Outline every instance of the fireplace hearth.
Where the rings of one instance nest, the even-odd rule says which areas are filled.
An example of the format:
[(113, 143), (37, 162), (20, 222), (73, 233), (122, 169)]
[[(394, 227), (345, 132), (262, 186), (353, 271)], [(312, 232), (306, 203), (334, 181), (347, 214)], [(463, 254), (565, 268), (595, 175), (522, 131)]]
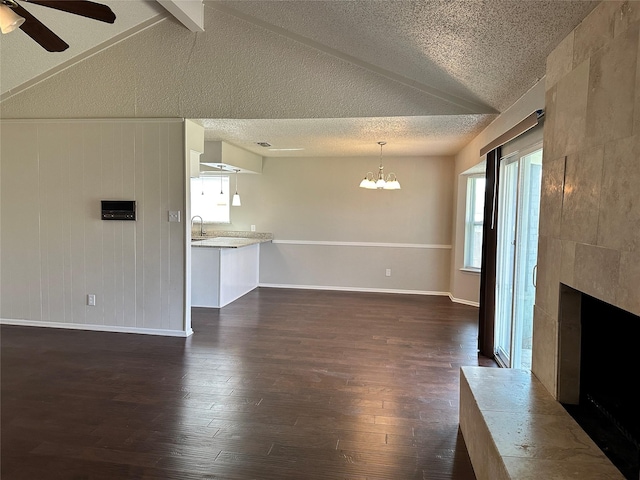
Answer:
[[(561, 343), (565, 345), (568, 359), (562, 357), (562, 347), (560, 362), (565, 365), (564, 380), (572, 372), (577, 375), (579, 382), (568, 388), (569, 381), (564, 381), (565, 389), (574, 391), (573, 398), (561, 399), (563, 406), (602, 450), (628, 480), (640, 479), (640, 397), (639, 388), (640, 357), (638, 350), (640, 339), (640, 317), (595, 298), (562, 285), (560, 304), (561, 319), (573, 327), (561, 329), (564, 337)], [(567, 335), (578, 335), (578, 339), (568, 339)]]

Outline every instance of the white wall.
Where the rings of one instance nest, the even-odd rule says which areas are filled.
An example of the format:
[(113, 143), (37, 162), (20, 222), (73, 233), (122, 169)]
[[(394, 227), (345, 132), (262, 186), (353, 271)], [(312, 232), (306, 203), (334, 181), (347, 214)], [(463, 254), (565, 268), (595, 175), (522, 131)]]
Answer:
[[(168, 210), (184, 210), (185, 167), (183, 122), (178, 120), (28, 121), (4, 121), (1, 126), (0, 175), (0, 241), (2, 262), (0, 276), (0, 318), (6, 323), (178, 335), (187, 335), (183, 322), (185, 230), (182, 223), (168, 223)], [(101, 199), (137, 200), (137, 221), (104, 221), (100, 219)], [(86, 306), (86, 294), (96, 294), (96, 307)]]
[(480, 274), (460, 271), (463, 266), (464, 258), (465, 211), (466, 205), (466, 180), (462, 173), (484, 160), (480, 155), (480, 149), (521, 121), (537, 109), (544, 109), (545, 101), (544, 78), (534, 86), (513, 105), (499, 116), (455, 157), (454, 205), (453, 209), (455, 216), (452, 235), (454, 251), (452, 258), (450, 291), (454, 298), (475, 303), (479, 302)]
[[(184, 187), (185, 199), (190, 198), (191, 192), (191, 185), (190, 180), (194, 169), (199, 172), (199, 167), (200, 157), (195, 158), (193, 152), (197, 152), (203, 154), (205, 149), (204, 134), (204, 127), (191, 120), (187, 119), (184, 122), (184, 136), (185, 140), (184, 151), (185, 164), (184, 165), (185, 173), (184, 177), (185, 181)], [(182, 212), (182, 218), (185, 243), (185, 252), (184, 256), (185, 262), (184, 306), (184, 327), (186, 332), (191, 332), (191, 288), (191, 249), (190, 245), (191, 231), (191, 207), (190, 202), (185, 202), (185, 206)]]
[[(274, 243), (261, 245), (260, 283), (264, 284), (311, 288), (329, 288), (420, 293), (448, 293), (451, 246), (453, 159), (449, 157), (391, 157), (383, 159), (386, 172), (395, 172), (403, 188), (397, 191), (374, 191), (362, 189), (358, 186), (367, 171), (377, 170), (379, 157), (324, 158), (264, 158), (262, 174), (239, 174), (238, 188), (242, 198), (242, 207), (231, 207), (231, 224), (218, 229), (247, 230), (255, 224), (257, 231), (274, 233)], [(387, 268), (392, 270), (391, 278), (384, 275)]]

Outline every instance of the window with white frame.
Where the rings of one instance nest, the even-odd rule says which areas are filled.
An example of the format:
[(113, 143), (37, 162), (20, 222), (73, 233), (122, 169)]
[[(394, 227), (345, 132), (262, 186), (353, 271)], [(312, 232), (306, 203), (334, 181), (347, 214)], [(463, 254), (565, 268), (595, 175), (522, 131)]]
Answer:
[(201, 216), (204, 222), (209, 223), (230, 223), (229, 179), (229, 175), (218, 175), (216, 176), (203, 176), (191, 178), (191, 212), (192, 216)]
[(481, 267), (484, 208), (485, 187), (486, 181), (484, 175), (469, 175), (467, 178), (467, 197), (465, 227), (464, 269), (467, 269), (480, 271)]

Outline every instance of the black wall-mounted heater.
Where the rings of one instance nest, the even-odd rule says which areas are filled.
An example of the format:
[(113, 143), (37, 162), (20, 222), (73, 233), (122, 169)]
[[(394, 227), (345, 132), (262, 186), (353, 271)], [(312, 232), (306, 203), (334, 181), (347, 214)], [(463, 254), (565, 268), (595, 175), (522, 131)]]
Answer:
[(129, 220), (136, 221), (136, 201), (130, 200), (102, 200), (101, 203), (102, 208), (101, 215), (102, 220)]

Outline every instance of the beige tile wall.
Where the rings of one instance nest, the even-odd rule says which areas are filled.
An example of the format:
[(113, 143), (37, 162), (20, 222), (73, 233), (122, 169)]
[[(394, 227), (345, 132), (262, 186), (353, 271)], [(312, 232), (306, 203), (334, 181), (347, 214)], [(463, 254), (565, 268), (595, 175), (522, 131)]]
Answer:
[(559, 361), (560, 345), (568, 345), (565, 337), (575, 333), (575, 325), (563, 325), (559, 314), (560, 282), (610, 303), (640, 315), (640, 72), (639, 66), (640, 18), (640, 2), (604, 1), (552, 52), (547, 61), (544, 151), (537, 285), (532, 370), (550, 392), (559, 397), (562, 391), (559, 380), (576, 367)]

